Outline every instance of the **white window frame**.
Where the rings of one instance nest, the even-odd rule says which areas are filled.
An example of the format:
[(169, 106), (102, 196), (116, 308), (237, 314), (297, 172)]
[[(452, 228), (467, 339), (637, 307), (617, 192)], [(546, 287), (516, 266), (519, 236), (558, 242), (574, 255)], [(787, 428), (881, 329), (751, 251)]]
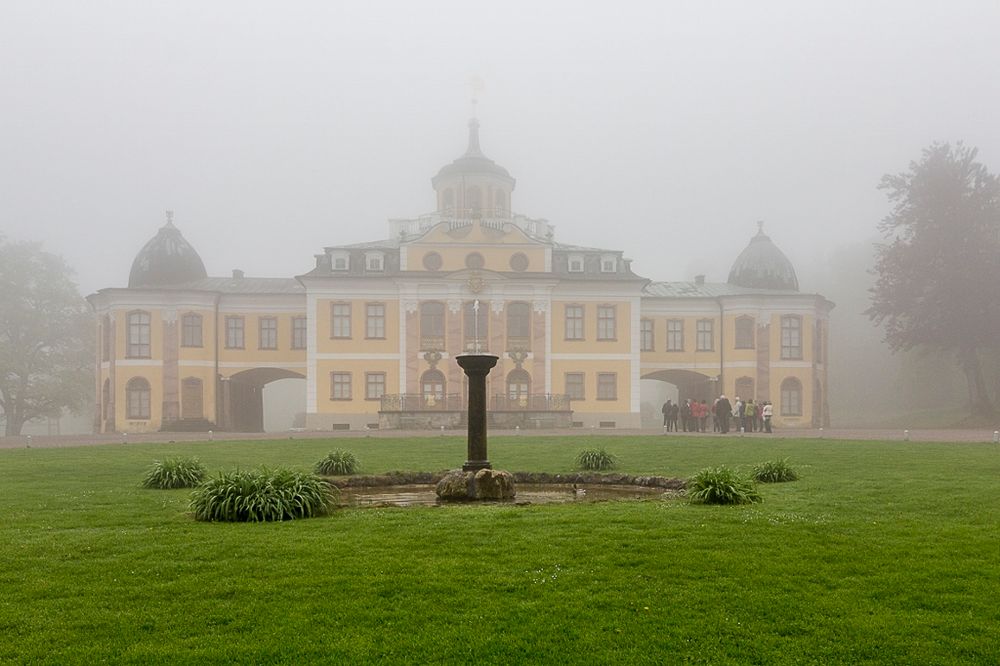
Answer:
[(369, 252), (365, 254), (365, 263), (366, 271), (371, 272), (384, 272), (385, 268), (384, 253), (380, 252)]

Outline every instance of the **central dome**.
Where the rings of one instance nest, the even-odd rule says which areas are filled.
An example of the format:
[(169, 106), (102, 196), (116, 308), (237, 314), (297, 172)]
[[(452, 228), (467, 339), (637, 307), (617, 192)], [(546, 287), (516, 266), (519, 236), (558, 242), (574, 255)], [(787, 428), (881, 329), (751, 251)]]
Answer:
[(206, 278), (207, 273), (201, 258), (195, 250), (172, 223), (172, 215), (168, 213), (168, 221), (151, 240), (146, 243), (136, 256), (131, 267), (128, 286), (132, 288), (141, 287), (161, 287)]
[(790, 261), (762, 230), (762, 223), (758, 223), (760, 228), (758, 232), (735, 261), (729, 274), (728, 284), (749, 288), (758, 289), (792, 290), (798, 291), (799, 287), (794, 267)]

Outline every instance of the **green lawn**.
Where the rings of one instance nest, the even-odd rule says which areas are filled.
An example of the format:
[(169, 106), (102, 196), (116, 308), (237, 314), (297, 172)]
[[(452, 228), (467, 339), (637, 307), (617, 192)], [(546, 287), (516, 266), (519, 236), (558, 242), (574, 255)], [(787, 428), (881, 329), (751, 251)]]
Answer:
[(515, 471), (569, 471), (579, 449), (601, 445), (620, 459), (625, 472), (685, 477), (710, 464), (742, 465), (788, 456), (803, 478), (795, 483), (763, 486), (764, 503), (745, 507), (696, 506), (682, 500), (525, 506), (468, 506), (342, 510), (329, 517), (276, 524), (197, 524), (186, 514), (189, 491), (142, 490), (138, 483), (154, 458), (195, 454), (212, 470), (266, 464), (308, 468), (333, 448), (347, 448), (360, 456), (364, 472), (445, 469), (465, 461), (462, 438), (317, 440), (112, 445), (61, 449), (0, 450), (0, 661), (15, 663), (429, 663), (865, 663), (910, 664), (1000, 663), (1000, 454), (998, 445), (695, 437), (491, 438), (490, 453), (494, 466)]

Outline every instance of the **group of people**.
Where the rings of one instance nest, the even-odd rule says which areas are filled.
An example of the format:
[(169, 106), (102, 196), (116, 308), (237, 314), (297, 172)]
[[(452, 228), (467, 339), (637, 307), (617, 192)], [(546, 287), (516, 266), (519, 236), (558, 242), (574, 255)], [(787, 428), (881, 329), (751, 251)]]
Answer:
[(686, 399), (683, 403), (674, 403), (669, 399), (662, 405), (663, 425), (666, 431), (701, 432), (706, 432), (708, 417), (712, 417), (713, 431), (725, 434), (729, 432), (731, 427), (742, 432), (752, 432), (759, 431), (772, 433), (773, 404), (769, 401), (756, 402), (752, 399), (742, 400), (738, 395), (732, 403), (725, 395), (720, 395), (710, 406), (703, 400)]

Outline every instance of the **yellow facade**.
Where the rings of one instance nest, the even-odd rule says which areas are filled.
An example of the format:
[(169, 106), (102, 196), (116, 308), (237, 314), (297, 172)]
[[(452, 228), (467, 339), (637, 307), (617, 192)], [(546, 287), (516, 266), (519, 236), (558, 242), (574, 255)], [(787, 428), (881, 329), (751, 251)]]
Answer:
[(488, 379), (490, 416), (501, 426), (640, 427), (644, 378), (674, 385), (679, 398), (711, 399), (723, 393), (774, 402), (776, 425), (817, 426), (829, 419), (826, 407), (827, 321), (832, 304), (816, 294), (800, 294), (791, 264), (760, 230), (734, 263), (728, 282), (653, 282), (635, 273), (621, 251), (561, 244), (548, 221), (511, 213), (514, 179), (480, 151), (477, 122), (472, 122), (467, 151), (433, 177), (435, 212), (415, 218), (390, 220), (387, 240), (323, 248), (313, 270), (294, 278), (208, 277), (200, 257), (169, 221), (135, 258), (127, 288), (107, 288), (88, 298), (98, 316), (95, 427), (102, 431), (145, 431), (162, 429), (261, 429), (262, 387), (277, 379), (303, 377), (306, 385), (305, 426), (310, 429), (455, 426), (462, 421), (467, 383), (454, 357), (473, 350), (500, 357)]

